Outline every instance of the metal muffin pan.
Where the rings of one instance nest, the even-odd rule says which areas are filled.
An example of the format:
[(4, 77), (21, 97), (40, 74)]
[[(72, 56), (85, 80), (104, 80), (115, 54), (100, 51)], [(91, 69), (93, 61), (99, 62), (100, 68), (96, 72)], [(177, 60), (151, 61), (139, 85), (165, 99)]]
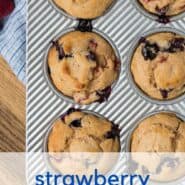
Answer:
[[(157, 21), (159, 18), (159, 16), (153, 13), (148, 12), (142, 5), (138, 0), (131, 0), (133, 4), (136, 8), (138, 11), (139, 11), (145, 16), (153, 20)], [(171, 16), (167, 17), (171, 20), (169, 21), (176, 21), (181, 19), (185, 17), (185, 12), (181, 12), (183, 13), (180, 13), (176, 15)]]
[(158, 100), (153, 98), (148, 95), (142, 90), (139, 87), (136, 83), (135, 84), (134, 78), (131, 71), (131, 64), (133, 56), (133, 55), (139, 44), (139, 42), (142, 37), (146, 37), (152, 35), (156, 33), (166, 32), (170, 32), (178, 34), (185, 38), (185, 34), (183, 31), (175, 29), (176, 28), (165, 27), (161, 27), (159, 28), (153, 29), (139, 35), (133, 42), (133, 44), (128, 55), (127, 68), (128, 79), (129, 79), (131, 85), (134, 89), (142, 98), (146, 99), (146, 101), (149, 101), (155, 104), (164, 105), (169, 105), (177, 103), (182, 101), (185, 100), (185, 93), (184, 93), (176, 98), (171, 99), (167, 100)]
[[(159, 27), (176, 29), (182, 31), (185, 29), (185, 18), (171, 22), (166, 25), (161, 24), (153, 20), (148, 18), (138, 11), (130, 0), (117, 0), (111, 10), (104, 15), (92, 21), (93, 29), (98, 30), (111, 39), (120, 54), (121, 60), (121, 71), (119, 79), (108, 101), (101, 104), (82, 105), (82, 106), (71, 103), (60, 98), (49, 86), (44, 73), (43, 66), (45, 53), (52, 39), (67, 29), (76, 26), (78, 22), (77, 20), (64, 16), (55, 9), (48, 0), (28, 0), (28, 10), (27, 41), (27, 123), (26, 127), (27, 147), (27, 152), (32, 153), (41, 153), (43, 148), (43, 141), (51, 122), (72, 107), (83, 109), (99, 113), (101, 115), (119, 125), (121, 130), (120, 137), (122, 147), (126, 152), (127, 137), (129, 132), (136, 124), (138, 119), (154, 111), (172, 111), (185, 116), (185, 99), (181, 99), (181, 100), (172, 104), (158, 104), (150, 100), (147, 100), (137, 93), (130, 83), (127, 73), (128, 56), (130, 52), (131, 47), (138, 36), (148, 32), (150, 30), (160, 28)], [(33, 172), (43, 173), (42, 172), (41, 168), (45, 166), (41, 157), (39, 158), (34, 155), (27, 156), (27, 179), (30, 184), (34, 184), (33, 178)]]
[[(46, 51), (44, 58), (43, 67), (44, 73), (46, 80), (47, 81), (49, 86), (54, 92), (56, 94), (62, 99), (74, 104), (78, 104), (73, 99), (73, 98), (66, 96), (61, 92), (58, 90), (57, 89), (53, 83), (48, 71), (48, 53), (52, 45), (51, 43), (50, 43), (47, 48)], [(116, 85), (119, 80), (120, 73), (121, 69), (121, 58), (119, 53), (115, 45), (112, 40), (108, 37), (102, 32), (96, 29), (93, 29), (92, 32), (97, 34), (101, 36), (103, 38), (110, 44), (113, 49), (118, 61), (120, 61), (120, 67), (118, 76), (116, 80), (111, 86), (111, 90), (113, 91)], [(64, 30), (58, 35), (52, 39), (50, 39), (55, 41), (58, 40), (58, 39), (66, 34), (77, 30), (77, 25), (73, 28), (69, 28), (65, 30)], [(96, 103), (97, 105), (97, 102), (93, 102)], [(112, 92), (110, 95), (111, 96)]]

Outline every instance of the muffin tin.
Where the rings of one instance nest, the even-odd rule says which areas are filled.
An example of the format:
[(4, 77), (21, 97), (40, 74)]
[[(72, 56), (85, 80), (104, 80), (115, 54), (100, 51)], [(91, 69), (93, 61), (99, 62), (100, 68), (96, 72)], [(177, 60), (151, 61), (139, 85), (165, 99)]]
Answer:
[[(27, 135), (27, 151), (33, 153), (42, 152), (44, 138), (54, 119), (55, 119), (72, 107), (78, 108), (89, 111), (97, 112), (116, 124), (119, 124), (120, 130), (121, 128), (120, 138), (123, 151), (127, 151), (127, 139), (129, 132), (137, 123), (138, 119), (155, 111), (172, 111), (185, 116), (185, 101), (184, 97), (179, 99), (180, 100), (167, 103), (159, 103), (143, 97), (137, 91), (133, 86), (128, 74), (129, 55), (138, 36), (155, 29), (174, 29), (183, 32), (185, 25), (185, 18), (184, 16), (165, 25), (159, 23), (140, 12), (136, 7), (132, 0), (117, 0), (113, 6), (109, 9), (107, 13), (102, 16), (92, 20), (92, 25), (94, 30), (98, 30), (104, 36), (113, 43), (121, 58), (121, 68), (119, 80), (114, 88), (108, 101), (101, 104), (96, 103), (89, 105), (85, 105), (81, 106), (72, 102), (67, 101), (56, 93), (50, 86), (44, 72), (44, 64), (46, 52), (51, 40), (70, 28), (75, 28), (78, 24), (78, 20), (62, 14), (53, 6), (49, 0), (29, 0), (28, 4), (27, 51)], [(28, 180), (31, 185), (33, 181), (31, 173), (32, 171), (41, 173), (41, 167), (45, 167), (42, 158), (35, 155), (31, 155), (27, 157), (27, 168)], [(38, 164), (41, 164), (40, 167), (34, 165), (33, 161)]]

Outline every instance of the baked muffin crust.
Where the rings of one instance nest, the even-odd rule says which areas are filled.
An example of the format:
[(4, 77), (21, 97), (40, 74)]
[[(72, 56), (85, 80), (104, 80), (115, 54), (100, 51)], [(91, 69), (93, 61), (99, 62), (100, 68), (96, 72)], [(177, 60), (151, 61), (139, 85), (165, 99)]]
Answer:
[(93, 102), (102, 102), (106, 100), (109, 96), (111, 92), (111, 87), (113, 83), (117, 80), (119, 73), (119, 62), (115, 54), (113, 49), (109, 43), (103, 38), (96, 33), (88, 32), (73, 31), (68, 33), (61, 37), (58, 41), (54, 41), (52, 46), (49, 51), (48, 56), (48, 64), (51, 78), (54, 85), (61, 93), (73, 99), (76, 103), (83, 104), (89, 104)]
[(158, 15), (172, 16), (177, 15), (184, 12), (185, 10), (185, 0), (138, 0), (143, 7), (150, 13), (152, 13)]
[(159, 100), (168, 100), (176, 98), (185, 93), (185, 38), (177, 34), (169, 32), (160, 32), (162, 33), (157, 33), (141, 39), (139, 44), (134, 53), (131, 63), (131, 69), (132, 75), (137, 86), (150, 97)]
[(147, 118), (140, 122), (138, 126), (133, 133), (131, 139), (131, 152), (185, 152), (185, 122), (172, 113), (158, 113)]
[(114, 166), (118, 159), (118, 155), (120, 151), (120, 139), (118, 126), (115, 125), (111, 122), (103, 118), (90, 113), (86, 113), (72, 108), (66, 114), (56, 121), (55, 121), (51, 131), (47, 140), (47, 151), (49, 152), (50, 160), (52, 166), (63, 174), (76, 174), (80, 175), (85, 174), (90, 174), (96, 169), (103, 173), (107, 173)]
[(119, 130), (117, 126), (105, 119), (101, 118), (89, 113), (85, 113), (79, 110), (70, 109), (66, 115), (60, 119), (55, 122), (51, 132), (48, 139), (48, 152), (120, 152)]
[(53, 0), (54, 3), (61, 9), (62, 9), (69, 14), (74, 17), (78, 18), (89, 19), (93, 19), (102, 15), (111, 5), (114, 1), (115, 0), (101, 0), (101, 2), (98, 0)]

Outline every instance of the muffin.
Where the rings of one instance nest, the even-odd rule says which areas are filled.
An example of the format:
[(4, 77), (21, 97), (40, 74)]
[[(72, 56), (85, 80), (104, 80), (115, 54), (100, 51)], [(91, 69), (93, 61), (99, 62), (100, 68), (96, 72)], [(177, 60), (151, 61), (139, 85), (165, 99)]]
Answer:
[(150, 97), (159, 100), (168, 100), (176, 98), (184, 94), (185, 90), (185, 38), (175, 33), (167, 32), (160, 32), (162, 33), (157, 33), (149, 36), (145, 38), (141, 38), (140, 42), (133, 55), (131, 63), (131, 72), (134, 80), (137, 86), (145, 93)]
[[(177, 179), (181, 177), (185, 174), (184, 172), (185, 166), (185, 158), (184, 154), (185, 150), (185, 122), (172, 113), (158, 113), (151, 116), (141, 121), (137, 127), (132, 134), (131, 138), (130, 147), (130, 151), (134, 153), (132, 157), (134, 161), (138, 163), (138, 168), (141, 172), (151, 174), (151, 178), (154, 180), (163, 181), (169, 181)], [(144, 152), (140, 156), (135, 152)]]
[(111, 87), (113, 83), (117, 80), (119, 73), (120, 64), (112, 47), (106, 40), (96, 33), (88, 32), (73, 31), (66, 34), (60, 38), (56, 41), (53, 41), (53, 45), (50, 49), (48, 55), (48, 64), (50, 76), (54, 86), (64, 95), (72, 99), (77, 103), (82, 104), (89, 104), (95, 102), (102, 102), (108, 99), (111, 92)]
[(131, 151), (134, 152), (185, 152), (185, 122), (180, 119), (173, 114), (169, 113), (159, 113), (145, 119), (139, 123), (139, 125), (135, 130), (133, 133), (131, 140)]
[(58, 7), (66, 12), (70, 15), (77, 18), (86, 19), (93, 19), (102, 15), (112, 4), (115, 0), (101, 0), (101, 4), (99, 0), (66, 0), (53, 0), (53, 1)]
[(163, 16), (174, 16), (184, 12), (185, 10), (185, 0), (153, 0), (138, 0), (140, 4), (144, 7), (144, 9), (150, 13), (152, 13), (156, 15)]
[[(59, 119), (55, 121), (51, 131), (49, 134), (47, 142), (47, 152), (55, 154), (52, 159), (52, 163), (58, 171), (69, 173), (70, 170), (73, 170), (73, 173), (78, 172), (78, 173), (89, 172), (95, 167), (101, 170), (106, 171), (108, 166), (106, 165), (107, 161), (111, 159), (114, 154), (109, 157), (104, 155), (103, 153), (115, 153), (120, 151), (120, 146), (119, 131), (118, 127), (111, 122), (101, 117), (99, 117), (94, 114), (86, 113), (79, 110), (70, 109), (66, 114)], [(109, 167), (115, 163), (113, 159), (109, 165)], [(68, 168), (72, 165), (74, 168), (72, 169)], [(64, 156), (66, 157), (64, 161)], [(65, 156), (65, 152), (67, 155)]]

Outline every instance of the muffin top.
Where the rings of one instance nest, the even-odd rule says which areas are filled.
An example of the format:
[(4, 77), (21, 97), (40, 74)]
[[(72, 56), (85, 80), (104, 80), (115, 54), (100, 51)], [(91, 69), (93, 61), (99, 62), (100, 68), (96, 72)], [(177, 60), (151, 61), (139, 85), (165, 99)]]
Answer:
[(70, 109), (66, 115), (56, 121), (55, 122), (51, 132), (48, 139), (48, 152), (120, 152), (119, 130), (117, 126), (105, 119), (101, 118), (89, 113), (85, 113), (79, 110)]
[(48, 137), (47, 144), (47, 150), (49, 154), (50, 161), (53, 167), (63, 174), (76, 174), (81, 175), (85, 174), (88, 175), (93, 173), (94, 169), (98, 169), (102, 173), (106, 173), (112, 169), (118, 159), (118, 155), (120, 151), (120, 146), (119, 131), (118, 127), (111, 122), (101, 117), (99, 117), (93, 114), (87, 113), (71, 108), (68, 112), (59, 119), (55, 121), (51, 131)]
[(167, 100), (172, 99), (184, 94), (185, 90), (185, 38), (177, 34), (168, 32), (162, 33), (157, 33), (141, 39), (139, 44), (133, 55), (131, 63), (131, 70), (134, 80), (138, 87), (148, 95), (153, 98), (160, 100)]
[(106, 40), (96, 33), (88, 32), (73, 31), (68, 33), (63, 36), (57, 41), (53, 41), (53, 45), (50, 49), (48, 55), (48, 64), (49, 68), (50, 76), (55, 87), (63, 94), (73, 99), (76, 103), (83, 104), (89, 104), (93, 102), (102, 102), (108, 99), (111, 92), (111, 87), (113, 83), (117, 80), (119, 73), (119, 62), (117, 59), (113, 49), (109, 43)]
[(131, 139), (131, 152), (185, 152), (185, 122), (183, 121), (175, 115), (171, 113), (158, 113), (147, 118), (140, 122), (138, 126), (133, 133)]
[(58, 7), (62, 9), (69, 14), (74, 17), (79, 18), (88, 19), (92, 19), (101, 16), (111, 5), (114, 1), (115, 0), (101, 0), (101, 4), (99, 0), (53, 0), (53, 1)]
[(177, 15), (185, 11), (185, 0), (139, 0), (139, 1), (144, 8), (149, 12), (157, 15), (164, 16), (172, 16)]

